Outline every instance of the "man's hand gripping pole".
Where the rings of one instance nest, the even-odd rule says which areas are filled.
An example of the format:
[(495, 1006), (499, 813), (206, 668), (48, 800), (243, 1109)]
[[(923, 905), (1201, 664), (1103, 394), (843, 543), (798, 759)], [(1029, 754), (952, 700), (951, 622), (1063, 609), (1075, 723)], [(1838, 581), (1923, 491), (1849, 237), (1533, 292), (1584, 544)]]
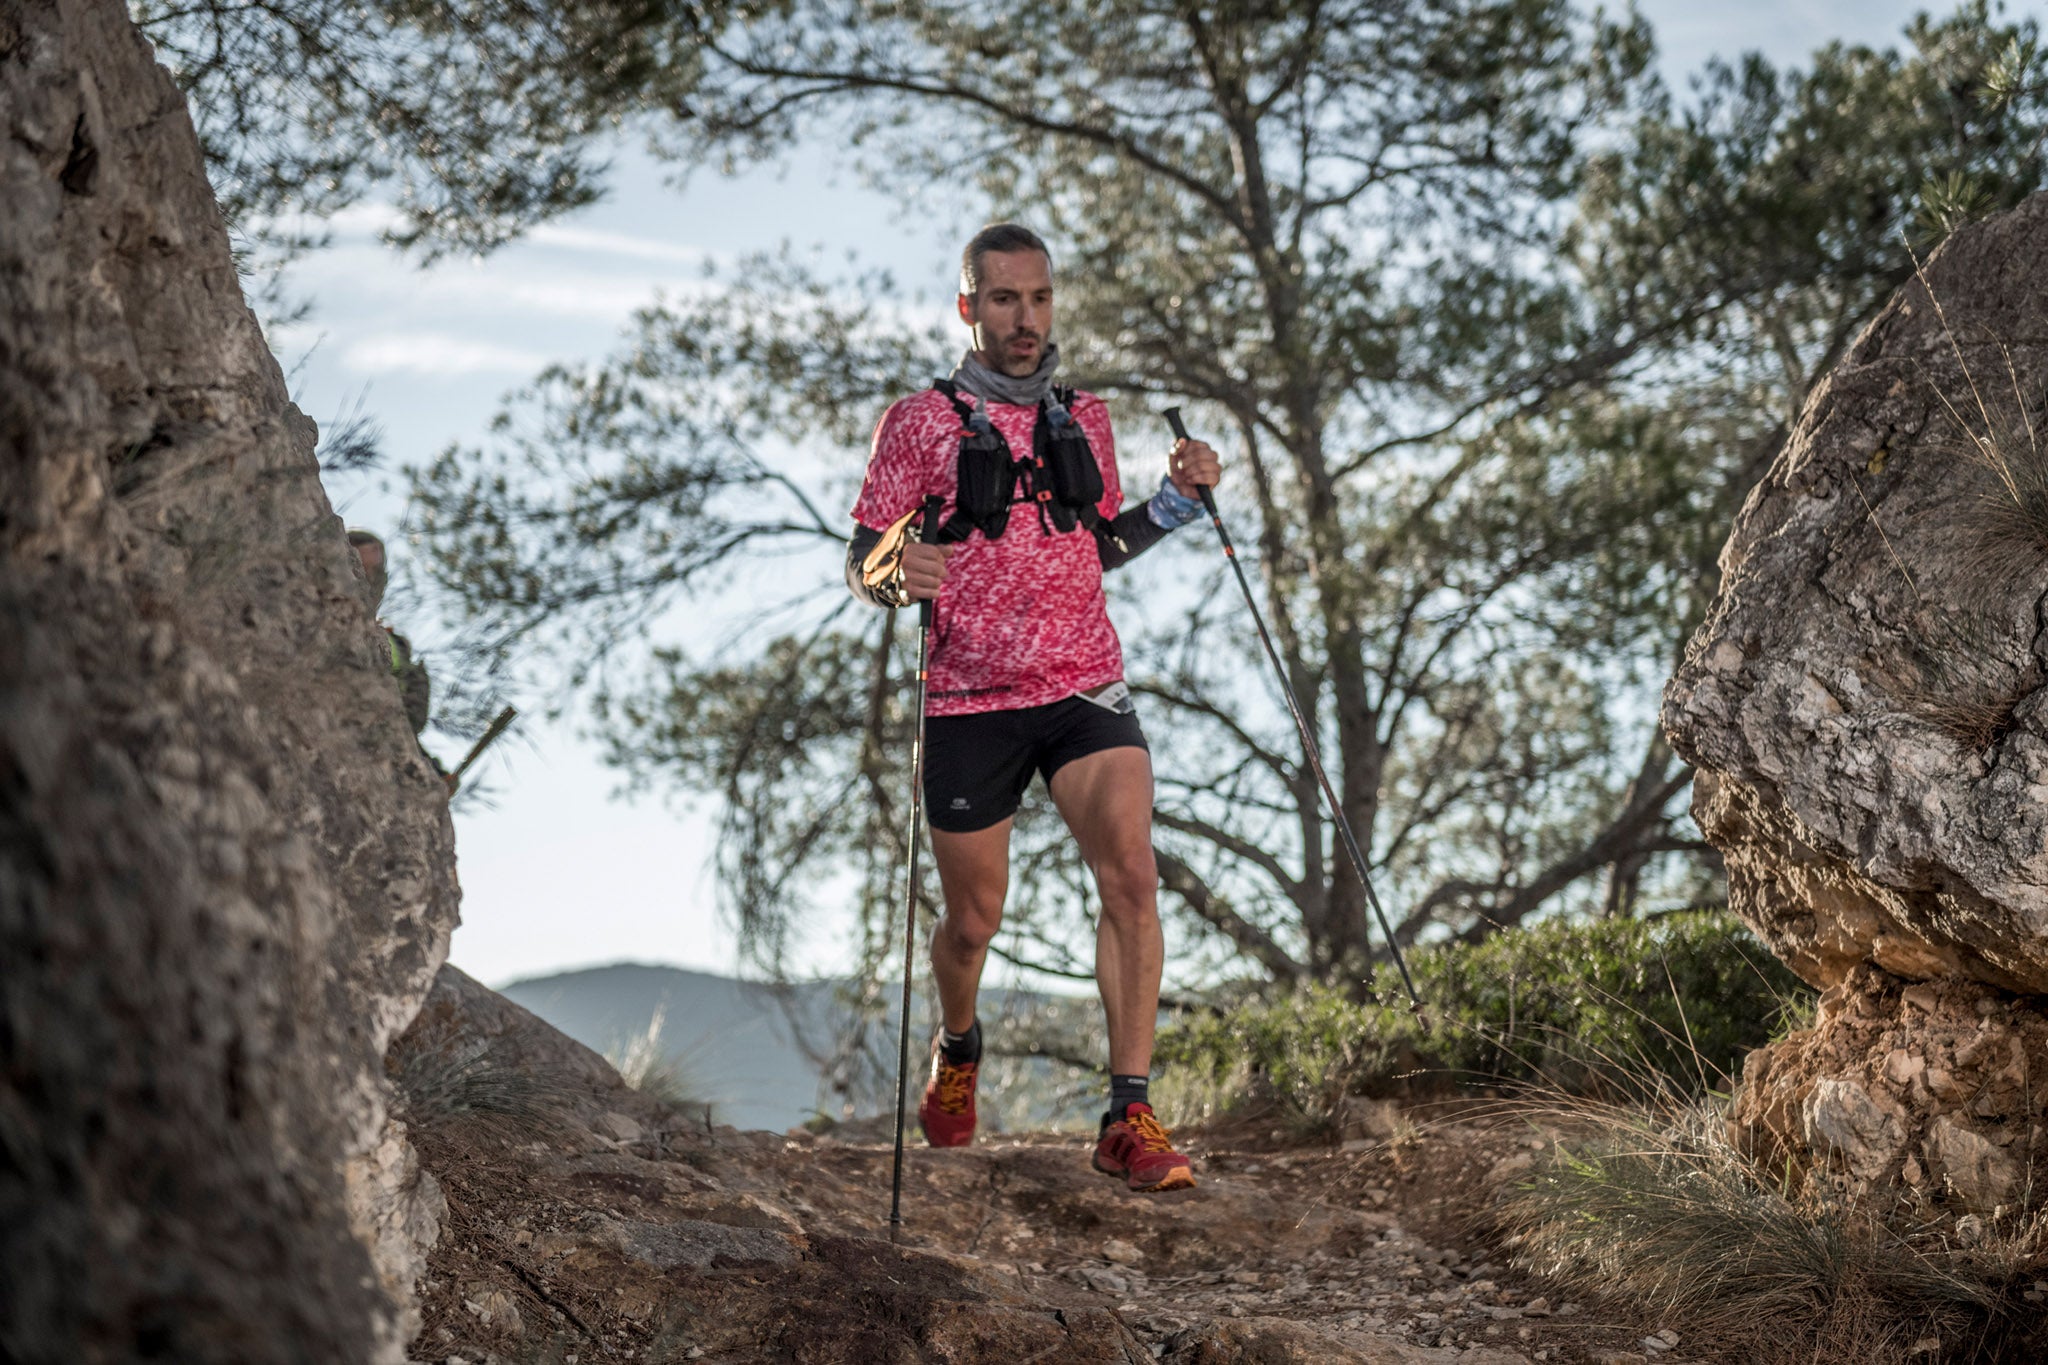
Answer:
[[(1380, 926), (1411, 1003), (1411, 1008), (1425, 1034), (1429, 1032), (1430, 1023), (1394, 933), (1373, 887), (1364, 857), (1322, 764), (1317, 747), (1301, 707), (1288, 682), (1286, 670), (1267, 629), (1246, 576), (1208, 485), (1198, 485), (1199, 498), (1211, 519), (1253, 617), (1260, 640), (1273, 667), (1281, 691), (1298, 730), (1309, 763), (1315, 775), (1346, 852)], [(1179, 441), (1190, 439), (1177, 406), (1162, 413)]]

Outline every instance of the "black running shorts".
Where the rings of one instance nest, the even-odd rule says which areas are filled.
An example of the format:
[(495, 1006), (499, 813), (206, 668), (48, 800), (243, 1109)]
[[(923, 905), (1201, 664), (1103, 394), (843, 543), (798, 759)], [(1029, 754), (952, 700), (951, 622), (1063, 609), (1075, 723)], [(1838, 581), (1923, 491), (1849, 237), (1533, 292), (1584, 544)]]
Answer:
[(951, 833), (968, 833), (988, 828), (1015, 814), (1034, 773), (1042, 774), (1048, 785), (1058, 769), (1074, 759), (1117, 747), (1147, 747), (1136, 713), (1118, 713), (1078, 696), (1042, 706), (927, 719), (924, 792), (931, 827)]

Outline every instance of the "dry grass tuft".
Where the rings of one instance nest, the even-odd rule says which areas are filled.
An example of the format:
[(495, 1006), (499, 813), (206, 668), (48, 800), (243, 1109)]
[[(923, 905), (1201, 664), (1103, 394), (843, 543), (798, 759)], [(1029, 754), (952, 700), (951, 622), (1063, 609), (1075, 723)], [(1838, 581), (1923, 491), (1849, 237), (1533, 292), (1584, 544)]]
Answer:
[(1978, 396), (1971, 415), (1944, 398), (1944, 417), (1955, 433), (1949, 447), (1986, 477), (1969, 524), (1975, 567), (1994, 581), (2005, 582), (2036, 573), (2048, 562), (2048, 457), (2034, 419), (2018, 390), (2019, 380), (2009, 353), (2000, 347), (2012, 392)]
[[(1996, 354), (1998, 365), (1984, 377), (1972, 365), (1921, 262), (1915, 257), (1916, 275), (1930, 301), (1968, 393), (1953, 393), (1939, 383), (1931, 385), (1947, 435), (1932, 441), (1977, 474), (1978, 494), (1959, 510), (1958, 527), (1964, 547), (1964, 578), (1989, 602), (2005, 596), (2031, 601), (2048, 566), (2048, 440), (2044, 440), (2039, 402), (2031, 403), (2010, 346), (1996, 337), (1985, 338), (1981, 347)], [(1918, 688), (1904, 699), (1908, 709), (1964, 747), (1978, 751), (1990, 748), (2010, 729), (2017, 707), (2042, 681), (2032, 663), (2016, 672), (1993, 662), (2001, 653), (1973, 632), (1948, 629), (1950, 637), (1935, 653), (1932, 685)]]
[(1933, 386), (1950, 439), (1941, 443), (1984, 476), (1984, 486), (1966, 526), (1973, 549), (1973, 568), (1999, 584), (2038, 574), (2048, 563), (2048, 445), (2044, 443), (2039, 403), (2030, 403), (2010, 346), (1995, 337), (1986, 339), (1985, 346), (1996, 351), (2001, 372), (1982, 379), (1972, 367), (1921, 262), (1915, 257), (1916, 275), (1929, 297), (1969, 393), (1952, 395), (1939, 384)]
[(2039, 669), (2030, 662), (2019, 669), (1997, 663), (2001, 652), (1982, 640), (1965, 640), (1961, 647), (1930, 656), (1931, 685), (1913, 689), (1904, 699), (1907, 710), (1963, 747), (1978, 752), (1988, 750), (2011, 731), (2019, 706), (2043, 684)]
[(1931, 1232), (1902, 1233), (1876, 1213), (1768, 1178), (1730, 1143), (1722, 1105), (1710, 1098), (1654, 1105), (1601, 1105), (1579, 1100), (1543, 1101), (1543, 1121), (1584, 1135), (1556, 1145), (1542, 1165), (1504, 1198), (1501, 1214), (1520, 1262), (1576, 1295), (1622, 1303), (1683, 1325), (1689, 1335), (1715, 1339), (1757, 1365), (1869, 1365), (1885, 1361), (2014, 1363), (2042, 1359), (2044, 1307), (2027, 1300), (2034, 1275), (2048, 1274), (2048, 1215), (1984, 1231), (1966, 1248)]
[(511, 1140), (559, 1133), (569, 1125), (576, 1093), (562, 1080), (509, 1058), (494, 1039), (463, 1034), (456, 1029), (430, 1026), (414, 1028), (395, 1043), (386, 1059), (386, 1071), (396, 1090), (399, 1114), (417, 1133), (436, 1134), (462, 1130)]
[(643, 1031), (607, 1049), (605, 1056), (628, 1086), (656, 1101), (677, 1108), (694, 1107), (703, 1103), (696, 1088), (688, 1078), (686, 1065), (664, 1047), (665, 1005), (658, 1005)]

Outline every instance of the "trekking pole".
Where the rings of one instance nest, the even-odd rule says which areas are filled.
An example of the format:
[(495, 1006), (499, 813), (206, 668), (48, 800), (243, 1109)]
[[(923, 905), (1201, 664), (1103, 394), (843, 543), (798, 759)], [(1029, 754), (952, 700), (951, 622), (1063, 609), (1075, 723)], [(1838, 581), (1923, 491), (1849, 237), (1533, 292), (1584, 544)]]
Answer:
[[(912, 753), (912, 795), (909, 827), (903, 986), (900, 1005), (899, 1062), (896, 1095), (892, 1189), (889, 1223), (891, 1244), (898, 1243), (901, 1229), (901, 1200), (905, 1133), (904, 1114), (907, 1097), (907, 1079), (910, 1049), (910, 1021), (919, 883), (920, 823), (922, 813), (925, 718), (932, 599), (919, 602), (918, 660), (914, 743)], [(935, 495), (925, 499), (919, 538), (922, 543), (934, 543), (938, 536), (943, 499)]]
[[(1261, 641), (1303, 743), (1305, 753), (1332, 816), (1342, 844), (1361, 883), (1410, 998), (1413, 1012), (1425, 1034), (1429, 1032), (1430, 1022), (1387, 917), (1374, 890), (1363, 855), (1324, 768), (1308, 723), (1287, 678), (1286, 670), (1269, 633), (1231, 539), (1220, 516), (1210, 486), (1198, 485), (1199, 497), (1210, 517), (1253, 617)], [(1163, 412), (1178, 440), (1190, 440), (1177, 406)]]

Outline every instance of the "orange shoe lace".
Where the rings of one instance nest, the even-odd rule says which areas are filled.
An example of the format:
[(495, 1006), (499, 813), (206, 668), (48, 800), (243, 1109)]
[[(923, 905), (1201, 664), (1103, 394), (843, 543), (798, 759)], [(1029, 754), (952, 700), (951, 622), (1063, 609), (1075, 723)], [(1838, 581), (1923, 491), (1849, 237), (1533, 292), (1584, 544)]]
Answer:
[(936, 1079), (936, 1099), (938, 1108), (944, 1113), (958, 1115), (966, 1112), (973, 1093), (977, 1066), (973, 1063), (957, 1066), (941, 1057)]
[(1169, 1132), (1149, 1113), (1128, 1114), (1124, 1122), (1130, 1127), (1143, 1150), (1152, 1153), (1172, 1153), (1174, 1149), (1171, 1144)]

